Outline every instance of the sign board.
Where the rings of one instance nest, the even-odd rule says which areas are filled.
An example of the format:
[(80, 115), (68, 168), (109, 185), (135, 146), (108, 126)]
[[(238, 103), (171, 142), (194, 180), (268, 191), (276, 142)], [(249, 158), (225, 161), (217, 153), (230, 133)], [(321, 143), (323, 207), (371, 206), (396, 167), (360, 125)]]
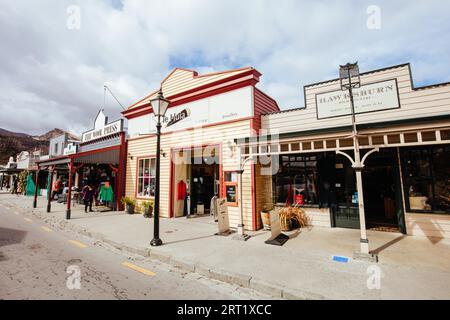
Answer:
[[(359, 88), (353, 89), (354, 105), (356, 114), (392, 109), (400, 108), (397, 80), (394, 79), (385, 81), (363, 85)], [(351, 114), (351, 109), (350, 98), (348, 90), (338, 90), (336, 91), (316, 94), (317, 119), (322, 119), (342, 116)]]
[[(166, 133), (174, 131), (200, 127), (207, 125), (232, 121), (252, 117), (253, 115), (252, 101), (253, 95), (251, 87), (247, 87), (216, 95), (206, 98), (168, 108), (163, 121), (162, 131)], [(156, 133), (156, 120), (152, 113), (136, 117), (128, 120), (128, 135), (133, 136)]]
[(271, 232), (271, 236), (270, 240), (272, 240), (278, 237), (281, 233), (281, 225), (278, 212), (276, 212), (272, 211), (271, 213), (270, 211), (270, 220)]
[(228, 203), (236, 204), (238, 202), (237, 197), (237, 183), (227, 183), (225, 187), (226, 199)]
[(64, 147), (64, 151), (63, 154), (65, 155), (69, 155), (77, 153), (78, 147), (78, 145), (74, 143), (69, 143), (65, 149)]
[(220, 235), (225, 234), (229, 234), (230, 233), (230, 229), (228, 211), (227, 201), (226, 198), (220, 198), (216, 200), (217, 202), (216, 206), (218, 215), (218, 227), (219, 231), (218, 234)]
[(271, 237), (267, 240), (264, 243), (277, 246), (281, 246), (289, 240), (289, 236), (286, 235), (281, 232), (281, 225), (278, 212), (270, 212), (271, 233)]
[(108, 124), (108, 118), (104, 115), (103, 110), (100, 110), (95, 120), (94, 125), (94, 129), (86, 132), (82, 134), (82, 143), (86, 142), (120, 132), (123, 130), (123, 120), (118, 120)]

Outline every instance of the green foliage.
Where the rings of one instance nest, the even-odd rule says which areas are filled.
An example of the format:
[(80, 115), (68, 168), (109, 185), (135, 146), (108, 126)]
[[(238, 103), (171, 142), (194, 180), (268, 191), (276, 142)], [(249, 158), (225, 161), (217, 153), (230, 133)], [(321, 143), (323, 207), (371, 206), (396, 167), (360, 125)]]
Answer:
[(136, 200), (127, 196), (123, 196), (125, 197), (122, 197), (121, 201), (123, 205), (134, 206), (136, 205)]

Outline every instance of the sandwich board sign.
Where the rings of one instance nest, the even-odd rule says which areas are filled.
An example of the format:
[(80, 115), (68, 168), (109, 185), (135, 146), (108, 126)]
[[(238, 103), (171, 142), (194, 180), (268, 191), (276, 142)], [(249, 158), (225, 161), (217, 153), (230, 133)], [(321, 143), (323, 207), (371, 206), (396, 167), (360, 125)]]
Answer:
[(216, 198), (216, 203), (218, 223), (218, 233), (215, 234), (217, 235), (228, 236), (233, 232), (230, 230), (229, 219), (228, 210), (227, 199), (225, 198), (218, 198), (217, 200)]
[(286, 242), (289, 240), (289, 236), (286, 235), (281, 232), (281, 225), (279, 217), (279, 213), (273, 211), (269, 213), (271, 214), (270, 215), (271, 237), (264, 243), (268, 244), (280, 246), (281, 246)]

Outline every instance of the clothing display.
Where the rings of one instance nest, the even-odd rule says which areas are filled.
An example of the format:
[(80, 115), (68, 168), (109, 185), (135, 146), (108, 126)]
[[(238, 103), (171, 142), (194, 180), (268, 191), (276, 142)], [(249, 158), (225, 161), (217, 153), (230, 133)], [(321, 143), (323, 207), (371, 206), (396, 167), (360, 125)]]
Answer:
[(178, 190), (177, 196), (177, 200), (184, 200), (186, 196), (187, 191), (187, 187), (185, 182), (182, 180), (180, 180), (177, 187), (177, 192)]
[(108, 184), (103, 184), (100, 189), (99, 196), (99, 200), (102, 202), (112, 202), (114, 199), (114, 194), (112, 186), (111, 186)]

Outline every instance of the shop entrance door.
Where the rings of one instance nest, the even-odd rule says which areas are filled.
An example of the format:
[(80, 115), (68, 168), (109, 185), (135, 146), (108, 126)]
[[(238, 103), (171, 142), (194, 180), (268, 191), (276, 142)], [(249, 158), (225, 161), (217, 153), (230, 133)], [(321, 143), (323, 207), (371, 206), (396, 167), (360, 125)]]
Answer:
[[(363, 175), (363, 187), (366, 223), (366, 227), (378, 230), (391, 231), (406, 233), (399, 168), (398, 163), (397, 150), (386, 148), (370, 155), (366, 160)], [(360, 225), (358, 208), (355, 172), (348, 160), (339, 155), (336, 158), (336, 178), (335, 183), (337, 199), (337, 206), (331, 208), (334, 227), (359, 229)], [(351, 152), (348, 153), (353, 156)]]
[(373, 229), (383, 231), (391, 231), (398, 232), (403, 219), (403, 207), (401, 199), (401, 189), (399, 175), (397, 154), (395, 149), (390, 149), (386, 148), (369, 156), (366, 161), (363, 173), (363, 183), (366, 224), (368, 229)]
[(175, 159), (173, 167), (172, 186), (172, 216), (177, 217), (185, 216), (189, 213), (191, 215), (196, 215), (209, 214), (211, 201), (214, 196), (219, 194), (220, 186), (219, 146), (213, 146), (211, 147), (186, 148), (173, 151), (173, 159)]

